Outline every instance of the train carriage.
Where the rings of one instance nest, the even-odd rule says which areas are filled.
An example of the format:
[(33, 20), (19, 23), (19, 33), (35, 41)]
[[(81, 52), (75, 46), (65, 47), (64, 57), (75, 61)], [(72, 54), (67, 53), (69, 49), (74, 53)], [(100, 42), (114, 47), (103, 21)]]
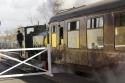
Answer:
[(52, 46), (52, 53), (54, 58), (55, 56), (54, 62), (58, 64), (72, 65), (73, 69), (77, 71), (82, 71), (84, 72), (86, 68), (91, 68), (101, 68), (115, 64), (116, 64), (123, 60), (125, 55), (125, 0), (110, 0), (108, 1), (104, 1), (86, 6), (75, 8), (70, 9), (59, 13), (58, 14), (51, 18), (49, 25), (49, 39)]

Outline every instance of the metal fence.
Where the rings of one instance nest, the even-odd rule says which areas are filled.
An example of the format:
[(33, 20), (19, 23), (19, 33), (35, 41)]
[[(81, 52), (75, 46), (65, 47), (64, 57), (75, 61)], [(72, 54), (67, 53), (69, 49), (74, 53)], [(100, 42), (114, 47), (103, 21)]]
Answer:
[[(0, 73), (0, 78), (16, 77), (26, 76), (39, 75), (45, 74), (51, 76), (53, 76), (51, 68), (51, 47), (49, 44), (47, 47), (37, 48), (30, 48), (16, 49), (1, 49), (0, 52), (0, 56), (2, 56), (17, 62), (20, 62), (15, 65), (1, 72)], [(37, 50), (41, 51), (39, 52), (34, 55), (30, 57), (25, 60), (23, 60), (23, 61), (18, 59), (2, 53), (5, 52), (9, 52), (18, 51), (16, 52), (21, 51), (32, 51), (30, 50), (34, 51), (32, 50)], [(5, 75), (6, 73), (16, 68), (17, 67), (19, 67), (21, 65), (24, 64), (31, 67), (35, 68), (39, 70), (43, 70), (41, 72), (35, 73), (20, 74), (17, 74)], [(41, 56), (41, 54), (43, 54), (45, 52), (47, 51), (47, 61), (48, 65), (47, 63), (48, 69), (44, 69), (40, 67), (33, 65), (30, 63), (27, 62), (29, 61), (37, 57), (37, 56)]]

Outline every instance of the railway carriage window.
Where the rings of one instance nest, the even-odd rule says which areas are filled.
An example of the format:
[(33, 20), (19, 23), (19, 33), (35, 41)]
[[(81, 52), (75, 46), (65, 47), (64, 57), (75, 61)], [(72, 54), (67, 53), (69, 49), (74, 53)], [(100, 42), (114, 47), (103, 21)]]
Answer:
[(80, 21), (72, 21), (74, 22), (69, 22), (68, 25), (68, 47), (71, 48), (79, 48), (79, 33)]
[(70, 31), (79, 30), (79, 21), (76, 21), (68, 23), (68, 30)]
[(96, 23), (96, 27), (99, 27), (100, 18), (96, 18), (96, 22), (94, 23)]
[(34, 28), (27, 28), (27, 34), (30, 34), (30, 32), (34, 32)]
[(54, 25), (52, 28), (52, 31), (53, 33), (56, 32), (56, 29)]
[(70, 23), (68, 23), (68, 31), (70, 31)]
[(80, 24), (79, 20), (78, 22), (77, 20), (76, 29), (79, 30)]
[(99, 20), (99, 27), (103, 27), (104, 26), (104, 22), (103, 17), (100, 17)]
[(59, 40), (59, 44), (62, 45), (63, 43), (63, 38), (64, 40), (63, 36), (64, 38), (63, 33), (63, 27), (61, 27), (59, 32), (60, 32), (59, 36), (60, 36)]
[(122, 14), (115, 15), (115, 47), (125, 47), (125, 13), (120, 13)]
[(91, 28), (91, 19), (88, 19), (87, 22), (87, 28)]
[(103, 29), (104, 23), (103, 25), (104, 21), (103, 23), (103, 17), (99, 17), (97, 18), (92, 18), (88, 19), (87, 24), (87, 42), (88, 46), (87, 44), (89, 50), (90, 49), (94, 49), (92, 48), (96, 49), (100, 49), (104, 47), (103, 42)]
[(91, 19), (92, 21), (92, 26), (91, 24), (92, 28), (96, 28), (96, 18)]

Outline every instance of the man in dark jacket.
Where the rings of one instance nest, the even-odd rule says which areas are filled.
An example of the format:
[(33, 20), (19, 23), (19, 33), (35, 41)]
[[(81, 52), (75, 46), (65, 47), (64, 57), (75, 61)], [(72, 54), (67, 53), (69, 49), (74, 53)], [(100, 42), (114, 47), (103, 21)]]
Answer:
[(20, 48), (24, 47), (22, 45), (23, 39), (23, 35), (18, 29), (17, 40)]

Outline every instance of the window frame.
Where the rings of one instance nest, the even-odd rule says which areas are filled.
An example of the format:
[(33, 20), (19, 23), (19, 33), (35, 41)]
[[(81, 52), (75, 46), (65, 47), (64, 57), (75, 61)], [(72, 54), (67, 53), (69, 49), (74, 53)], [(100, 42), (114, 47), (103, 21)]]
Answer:
[[(68, 32), (73, 31), (79, 31), (80, 29), (80, 20), (75, 20), (77, 21), (71, 21), (67, 23), (68, 27), (66, 28), (68, 28)], [(71, 29), (71, 24), (72, 22), (76, 22), (76, 28), (72, 30)], [(79, 28), (77, 28), (77, 27), (77, 23), (79, 23), (78, 27), (79, 25)]]
[[(86, 27), (87, 27), (87, 29), (99, 29), (99, 28), (103, 28), (104, 27), (104, 17), (103, 16), (99, 16), (99, 17), (90, 17), (87, 19), (87, 23), (86, 24), (87, 26)], [(100, 23), (101, 22), (101, 17), (103, 19), (102, 27)], [(98, 23), (97, 23), (97, 19), (98, 19)], [(88, 22), (91, 22), (88, 24)], [(90, 24), (90, 25), (89, 24)], [(89, 26), (89, 27), (88, 27)]]
[[(114, 28), (115, 30), (114, 30), (114, 36), (115, 36), (115, 38), (114, 38), (114, 48), (115, 48), (115, 50), (125, 50), (123, 48), (125, 48), (125, 44), (122, 46), (121, 45), (118, 45), (116, 44), (116, 30), (117, 28), (122, 28), (125, 27), (125, 24), (123, 26), (121, 17), (122, 18), (122, 16), (120, 16), (124, 14), (124, 19), (125, 19), (125, 12), (114, 13), (114, 17), (113, 18), (114, 18)], [(117, 21), (118, 20), (118, 21)], [(125, 22), (124, 22), (125, 23)]]
[[(75, 20), (73, 21), (68, 21), (67, 24), (67, 48), (70, 49), (80, 49), (80, 27), (81, 21), (79, 20)], [(69, 47), (68, 43), (69, 39), (68, 33), (73, 31), (79, 31), (79, 48), (73, 48)], [(69, 30), (69, 24), (72, 22), (77, 22), (75, 23), (79, 22), (79, 29), (77, 29), (77, 24), (76, 26), (76, 30)]]
[(56, 26), (54, 26), (56, 25), (52, 26), (52, 33), (56, 33)]
[[(86, 47), (88, 50), (92, 50), (94, 48), (89, 48), (88, 45), (88, 30), (90, 30), (94, 29), (92, 30), (97, 29), (101, 29), (102, 27), (103, 31), (103, 34), (102, 32), (103, 36), (103, 47), (102, 48), (98, 48), (95, 50), (100, 50), (104, 49), (105, 45), (104, 47), (104, 25), (105, 19), (104, 21), (104, 16), (96, 16), (92, 17), (89, 17), (86, 19), (86, 45), (87, 43)], [(101, 27), (92, 28), (92, 18), (99, 18), (99, 19), (103, 18), (103, 26)], [(88, 26), (87, 22), (88, 22), (89, 19), (90, 21), (90, 27), (87, 27)], [(101, 25), (99, 24), (98, 24), (99, 26)]]

